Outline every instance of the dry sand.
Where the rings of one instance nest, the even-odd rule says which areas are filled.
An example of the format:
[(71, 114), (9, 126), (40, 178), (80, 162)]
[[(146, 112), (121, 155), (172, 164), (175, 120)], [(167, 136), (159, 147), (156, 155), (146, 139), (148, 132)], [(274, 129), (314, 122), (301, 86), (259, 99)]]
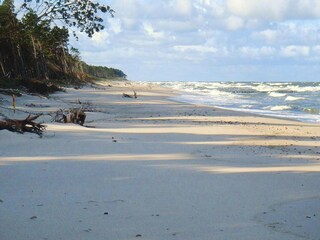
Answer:
[[(207, 107), (174, 102), (170, 99), (176, 92), (151, 85), (141, 85), (129, 82), (121, 83), (113, 82), (103, 86), (76, 90), (70, 89), (65, 93), (54, 94), (48, 99), (28, 95), (17, 99), (18, 110), (14, 115), (10, 109), (10, 97), (0, 95), (0, 113), (10, 118), (25, 118), (27, 112), (54, 112), (59, 108), (78, 107), (80, 102), (92, 111), (87, 113), (86, 127), (70, 124), (47, 123), (47, 130), (42, 139), (30, 133), (22, 135), (0, 130), (0, 240), (20, 240), (53, 239), (73, 240), (86, 239), (90, 240), (161, 239), (201, 240), (210, 239), (282, 239), (320, 239), (320, 125), (257, 116)], [(122, 98), (122, 93), (132, 94), (133, 89), (139, 94), (137, 99)], [(43, 121), (50, 121), (50, 116), (44, 116)]]

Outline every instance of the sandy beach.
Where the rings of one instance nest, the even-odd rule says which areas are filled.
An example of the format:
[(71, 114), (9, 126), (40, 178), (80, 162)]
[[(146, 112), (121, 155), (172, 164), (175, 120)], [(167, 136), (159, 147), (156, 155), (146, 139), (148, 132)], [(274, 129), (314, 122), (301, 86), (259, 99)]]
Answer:
[[(17, 99), (17, 112), (12, 113), (10, 96), (0, 95), (0, 111), (3, 116), (20, 119), (26, 118), (27, 112), (47, 114), (38, 120), (45, 121), (47, 128), (42, 138), (30, 133), (22, 134), (0, 131), (0, 240), (77, 240), (81, 239), (96, 240), (159, 239), (204, 240), (220, 239), (269, 240), (320, 239), (320, 125), (259, 116), (238, 112), (176, 102), (169, 98), (179, 93), (173, 90), (160, 88), (154, 85), (129, 82), (111, 82), (104, 85), (72, 89), (52, 95), (48, 98), (26, 95)], [(82, 107), (88, 108), (85, 126), (51, 122), (51, 114), (61, 108)], [(122, 93), (132, 94), (137, 91), (138, 98), (123, 98)]]

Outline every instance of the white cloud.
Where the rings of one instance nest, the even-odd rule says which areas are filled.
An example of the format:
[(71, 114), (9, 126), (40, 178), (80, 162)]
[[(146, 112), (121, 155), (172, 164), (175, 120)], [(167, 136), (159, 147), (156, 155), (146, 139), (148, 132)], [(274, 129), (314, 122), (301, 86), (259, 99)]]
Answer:
[(312, 47), (312, 52), (316, 55), (320, 55), (320, 45), (317, 45)]
[(160, 29), (165, 29), (166, 31), (178, 33), (183, 32), (194, 31), (198, 31), (199, 27), (199, 24), (201, 27), (201, 24), (197, 23), (197, 21), (185, 21), (173, 19), (159, 19), (155, 24), (156, 27)]
[(276, 54), (276, 49), (272, 47), (267, 46), (259, 47), (261, 48), (254, 47), (250, 47), (244, 46), (246, 47), (241, 47), (239, 50), (242, 56), (244, 57), (255, 58), (260, 59), (258, 58), (268, 57), (272, 56)]
[(196, 0), (198, 1), (194, 1), (194, 7), (199, 11), (205, 14), (208, 14), (215, 18), (222, 18), (225, 14), (225, 9), (224, 5), (214, 0)]
[(161, 39), (165, 37), (165, 33), (164, 32), (156, 31), (154, 29), (151, 23), (145, 22), (144, 22), (142, 26), (145, 33), (149, 36), (156, 39)]
[(115, 14), (116, 18), (139, 18), (140, 14), (143, 9), (143, 5), (141, 5), (140, 1), (134, 0), (116, 0), (112, 2), (112, 7), (115, 11)]
[(109, 19), (108, 24), (109, 22), (109, 28), (113, 33), (118, 34), (122, 32), (122, 25), (120, 19), (115, 19), (111, 18), (113, 19)]
[(100, 31), (102, 32), (98, 32), (93, 35), (91, 39), (94, 43), (95, 44), (99, 44), (103, 43), (105, 44), (109, 43), (109, 33), (104, 31)]
[(320, 42), (320, 37), (318, 23), (319, 25), (320, 21), (313, 20), (315, 21), (288, 21), (274, 24), (270, 24), (271, 28), (267, 28), (259, 31), (252, 32), (251, 37), (251, 41), (257, 43), (261, 42), (261, 44), (267, 44), (280, 47), (281, 46), (297, 45), (298, 46), (309, 46), (317, 44)]
[(320, 15), (320, 0), (256, 0), (227, 0), (227, 8), (231, 13), (241, 17), (248, 18), (261, 19), (275, 21), (280, 21), (286, 19), (309, 19), (318, 18)]
[(173, 0), (171, 4), (174, 9), (174, 11), (178, 14), (183, 16), (187, 16), (191, 15), (193, 10), (193, 6), (190, 0)]
[(246, 29), (252, 30), (256, 29), (260, 29), (264, 27), (265, 25), (266, 24), (262, 21), (258, 19), (247, 19), (246, 22)]
[(254, 36), (260, 37), (264, 39), (268, 44), (270, 44), (274, 43), (277, 39), (279, 34), (278, 31), (270, 29), (266, 29), (266, 30), (261, 31), (257, 33), (254, 33)]
[(288, 0), (258, 0), (260, 1), (254, 0), (228, 0), (227, 3), (228, 8), (230, 12), (236, 15), (247, 18), (257, 18), (277, 20), (281, 19), (286, 11)]
[(139, 23), (137, 19), (133, 18), (129, 18), (126, 17), (122, 18), (121, 19), (122, 26), (126, 32), (127, 29), (128, 30), (132, 30), (136, 29), (139, 24), (137, 23)]
[(290, 58), (291, 57), (306, 57), (310, 55), (310, 47), (308, 46), (303, 46), (292, 45), (288, 46), (282, 47), (280, 52), (281, 56)]
[[(237, 66), (248, 63), (255, 69), (257, 63), (262, 67), (266, 61), (270, 66), (278, 64), (291, 64), (296, 61), (301, 65), (320, 60), (320, 0), (163, 0), (159, 1), (141, 0), (111, 0), (110, 4), (116, 11), (114, 19), (107, 19), (106, 33), (102, 32), (94, 35), (92, 39), (82, 38), (76, 45), (80, 51), (86, 51), (85, 58), (90, 62), (89, 58), (94, 58), (90, 61), (95, 62), (95, 53), (99, 52), (99, 61), (114, 62), (124, 69), (128, 64), (134, 69), (138, 67), (144, 69), (143, 63), (154, 62), (154, 74), (162, 75), (156, 71), (158, 65), (173, 67), (183, 66), (190, 61), (190, 66), (194, 66), (200, 69), (205, 66), (212, 66), (214, 62), (218, 62), (217, 69), (222, 66), (229, 70), (230, 65)], [(240, 73), (243, 69), (235, 67)]]
[(242, 28), (243, 28), (244, 24), (244, 20), (241, 18), (235, 16), (232, 16), (228, 17), (225, 21), (227, 29), (232, 31), (239, 30)]
[(180, 52), (191, 52), (208, 53), (215, 53), (219, 50), (218, 49), (213, 47), (200, 45), (178, 45), (173, 47), (174, 50)]

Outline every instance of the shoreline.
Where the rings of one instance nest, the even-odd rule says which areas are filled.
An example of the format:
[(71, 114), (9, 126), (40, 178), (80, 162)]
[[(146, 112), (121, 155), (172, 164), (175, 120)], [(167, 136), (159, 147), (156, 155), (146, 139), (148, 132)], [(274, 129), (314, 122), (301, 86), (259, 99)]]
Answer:
[[(178, 86), (174, 86), (175, 82), (158, 82), (159, 86), (172, 88), (181, 92), (180, 96), (175, 97), (173, 100), (186, 103), (195, 104), (202, 104), (228, 110), (244, 112), (251, 114), (281, 118), (303, 122), (316, 124), (320, 123), (320, 115), (315, 113), (310, 113), (310, 111), (319, 111), (315, 104), (311, 107), (309, 102), (305, 102), (307, 107), (302, 108), (302, 103), (297, 103), (296, 100), (306, 100), (305, 96), (301, 97), (302, 92), (304, 95), (311, 90), (309, 86), (296, 86), (294, 82), (290, 83), (283, 83), (281, 87), (278, 82), (276, 86), (270, 83), (256, 83), (248, 82), (244, 83), (216, 82), (176, 82)], [(251, 95), (255, 95), (259, 94), (255, 97), (262, 98), (257, 101), (265, 101), (270, 103), (265, 105), (257, 102)], [(297, 88), (296, 91), (283, 90), (283, 88), (293, 89)], [(294, 97), (286, 94), (297, 94), (298, 96)], [(279, 96), (279, 91), (284, 93)], [(248, 91), (240, 90), (242, 89), (249, 89)], [(303, 83), (307, 85), (311, 83)], [(256, 84), (260, 84), (258, 88)], [(240, 91), (235, 91), (236, 88)], [(230, 91), (224, 89), (231, 89)], [(241, 93), (246, 93), (246, 95)]]
[[(320, 210), (319, 180), (320, 168), (320, 125), (267, 117), (203, 106), (175, 102), (169, 99), (177, 91), (151, 86), (145, 86), (132, 82), (108, 82), (104, 86), (69, 89), (64, 93), (57, 93), (44, 100), (35, 96), (24, 96), (18, 99), (16, 115), (9, 111), (2, 112), (9, 117), (22, 118), (26, 115), (18, 110), (51, 113), (58, 109), (76, 107), (81, 102), (93, 110), (87, 112), (86, 127), (72, 124), (52, 123), (48, 115), (42, 117), (47, 123), (47, 131), (42, 138), (27, 133), (22, 135), (0, 130), (0, 226), (0, 238), (4, 240), (19, 239), (93, 239), (188, 239), (258, 239), (265, 240), (272, 239), (291, 240), (304, 238), (315, 239), (319, 236)], [(122, 93), (131, 94), (137, 91), (138, 99), (123, 98)], [(10, 107), (9, 99), (4, 98), (1, 105)]]

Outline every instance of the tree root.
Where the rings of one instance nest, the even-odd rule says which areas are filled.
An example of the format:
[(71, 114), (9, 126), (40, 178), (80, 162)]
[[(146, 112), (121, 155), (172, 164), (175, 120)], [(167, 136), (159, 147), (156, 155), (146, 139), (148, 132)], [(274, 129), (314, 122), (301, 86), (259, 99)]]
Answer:
[(41, 114), (33, 116), (29, 115), (26, 119), (22, 120), (12, 119), (8, 119), (0, 120), (0, 130), (8, 130), (12, 132), (15, 132), (23, 134), (24, 132), (28, 132), (37, 134), (38, 136), (42, 137), (43, 131), (45, 130), (46, 126), (39, 123), (35, 123), (34, 120), (35, 120), (43, 114)]
[(71, 109), (65, 110), (61, 109), (58, 111), (57, 111), (55, 116), (54, 119), (55, 122), (72, 123), (78, 124), (82, 126), (83, 126), (84, 122), (85, 122), (86, 116), (85, 112), (80, 108), (78, 109)]

